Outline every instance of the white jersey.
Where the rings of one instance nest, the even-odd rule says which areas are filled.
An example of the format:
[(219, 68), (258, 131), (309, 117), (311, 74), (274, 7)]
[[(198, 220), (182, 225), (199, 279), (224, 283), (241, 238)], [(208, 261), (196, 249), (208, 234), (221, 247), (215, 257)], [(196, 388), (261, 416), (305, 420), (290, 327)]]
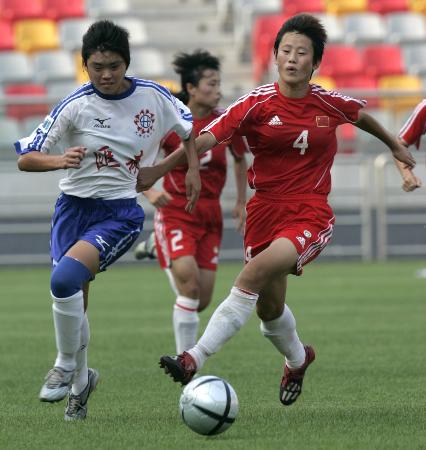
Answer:
[(49, 153), (56, 147), (63, 151), (70, 147), (82, 146), (88, 149), (79, 169), (68, 169), (65, 177), (60, 180), (59, 187), (66, 194), (85, 198), (89, 197), (106, 199), (133, 198), (137, 196), (135, 187), (137, 174), (140, 167), (153, 165), (159, 150), (161, 141), (168, 132), (174, 131), (184, 139), (188, 138), (192, 129), (192, 116), (190, 110), (179, 100), (172, 96), (168, 89), (152, 81), (133, 78), (127, 78), (133, 83), (126, 92), (116, 96), (102, 94), (90, 83), (83, 85), (58, 104), (31, 135), (16, 142), (15, 147), (18, 154), (23, 154), (33, 151)]

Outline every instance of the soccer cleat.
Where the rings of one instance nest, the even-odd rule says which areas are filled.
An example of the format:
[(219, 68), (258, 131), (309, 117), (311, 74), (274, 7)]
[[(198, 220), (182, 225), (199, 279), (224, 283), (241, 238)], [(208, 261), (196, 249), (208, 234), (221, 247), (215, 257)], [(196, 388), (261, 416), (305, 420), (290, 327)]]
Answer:
[(290, 405), (295, 402), (302, 392), (302, 386), (305, 372), (308, 367), (315, 359), (315, 352), (313, 347), (306, 345), (304, 348), (306, 353), (304, 364), (300, 368), (290, 369), (286, 364), (284, 368), (284, 374), (280, 386), (280, 400), (285, 406)]
[(162, 356), (159, 363), (160, 367), (164, 369), (165, 373), (170, 375), (175, 382), (179, 382), (183, 385), (188, 384), (194, 376), (197, 370), (195, 362), (192, 356), (188, 352), (183, 352), (182, 354), (173, 357), (169, 356)]
[(157, 255), (155, 243), (155, 236), (153, 231), (146, 240), (139, 243), (134, 250), (134, 254), (135, 258), (139, 260), (147, 258), (152, 259), (156, 259)]
[(45, 382), (42, 387), (39, 396), (40, 401), (47, 402), (57, 402), (63, 399), (68, 394), (74, 375), (74, 371), (66, 371), (59, 367), (53, 367), (47, 374), (45, 378)]
[(90, 395), (96, 388), (97, 384), (99, 380), (99, 373), (94, 369), (88, 368), (88, 382), (84, 390), (80, 394), (76, 395), (69, 391), (68, 399), (65, 411), (65, 415), (64, 417), (66, 421), (80, 420), (84, 420), (87, 415), (87, 402)]

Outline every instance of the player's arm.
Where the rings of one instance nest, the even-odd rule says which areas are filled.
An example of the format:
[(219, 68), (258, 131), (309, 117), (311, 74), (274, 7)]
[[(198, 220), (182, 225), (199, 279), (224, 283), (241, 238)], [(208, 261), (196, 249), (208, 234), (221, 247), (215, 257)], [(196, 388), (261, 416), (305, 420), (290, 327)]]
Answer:
[[(144, 167), (140, 169), (138, 177), (137, 187), (137, 191), (140, 192), (148, 189), (155, 184), (156, 181), (172, 170), (178, 165), (184, 164), (187, 160), (184, 147), (173, 152), (165, 158), (160, 161), (155, 165), (151, 167)], [(195, 139), (195, 148), (198, 155), (203, 153), (217, 144), (216, 139), (209, 133), (204, 133)]]
[[(394, 158), (395, 164), (403, 180), (402, 189), (407, 192), (410, 192), (422, 186), (421, 180), (413, 173), (411, 169), (406, 167), (406, 165)], [(409, 146), (399, 137), (399, 142), (406, 147)]]
[(246, 159), (244, 155), (234, 155), (234, 172), (237, 195), (236, 203), (232, 211), (232, 215), (236, 222), (235, 224), (237, 231), (242, 232), (244, 228), (245, 222), (246, 212), (245, 208), (246, 204), (247, 164)]
[(80, 168), (80, 164), (85, 155), (86, 148), (80, 146), (78, 147), (72, 147), (68, 149), (61, 155), (51, 155), (37, 151), (33, 151), (20, 155), (18, 159), (18, 167), (21, 171), (38, 172), (51, 171), (63, 169), (76, 169)]
[(197, 200), (200, 194), (201, 188), (201, 181), (199, 172), (200, 164), (197, 152), (195, 145), (194, 135), (192, 131), (191, 132), (189, 138), (183, 141), (183, 149), (185, 153), (187, 161), (188, 167), (185, 179), (187, 204), (185, 208), (186, 212), (191, 212), (194, 207)]
[(167, 205), (172, 199), (172, 196), (166, 191), (164, 191), (158, 190), (154, 188), (151, 188), (143, 192), (143, 194), (152, 205), (157, 208), (160, 208)]
[(357, 127), (373, 135), (383, 142), (390, 150), (395, 158), (404, 164), (408, 168), (413, 168), (416, 163), (414, 158), (405, 146), (403, 145), (390, 133), (375, 119), (371, 116), (363, 111), (359, 111), (358, 120), (354, 123)]

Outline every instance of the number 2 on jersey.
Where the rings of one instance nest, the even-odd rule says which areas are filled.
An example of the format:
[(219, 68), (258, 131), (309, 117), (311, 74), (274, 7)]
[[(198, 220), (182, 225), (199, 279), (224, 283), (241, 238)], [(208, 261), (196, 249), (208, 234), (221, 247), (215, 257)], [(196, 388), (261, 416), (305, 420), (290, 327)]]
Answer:
[(173, 229), (175, 230), (171, 230), (170, 232), (173, 236), (170, 241), (172, 251), (176, 251), (180, 250), (184, 248), (182, 244), (178, 243), (182, 240), (183, 236), (183, 234), (181, 230), (179, 229)]
[(293, 144), (293, 148), (301, 149), (300, 150), (300, 155), (304, 155), (306, 150), (308, 147), (308, 130), (303, 130), (294, 142)]

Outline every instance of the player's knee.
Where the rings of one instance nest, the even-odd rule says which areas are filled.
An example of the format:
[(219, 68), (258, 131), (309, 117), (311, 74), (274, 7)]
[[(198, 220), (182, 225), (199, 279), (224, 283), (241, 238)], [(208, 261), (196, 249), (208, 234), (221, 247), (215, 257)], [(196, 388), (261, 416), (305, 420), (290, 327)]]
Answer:
[(80, 290), (82, 289), (84, 283), (91, 280), (92, 276), (88, 268), (80, 262), (70, 257), (64, 256), (53, 270), (51, 277), (51, 291), (54, 296), (58, 298), (65, 298), (70, 297)]
[(264, 322), (272, 321), (278, 318), (282, 315), (284, 306), (281, 304), (270, 303), (266, 303), (258, 302), (256, 305), (256, 311), (259, 318)]

